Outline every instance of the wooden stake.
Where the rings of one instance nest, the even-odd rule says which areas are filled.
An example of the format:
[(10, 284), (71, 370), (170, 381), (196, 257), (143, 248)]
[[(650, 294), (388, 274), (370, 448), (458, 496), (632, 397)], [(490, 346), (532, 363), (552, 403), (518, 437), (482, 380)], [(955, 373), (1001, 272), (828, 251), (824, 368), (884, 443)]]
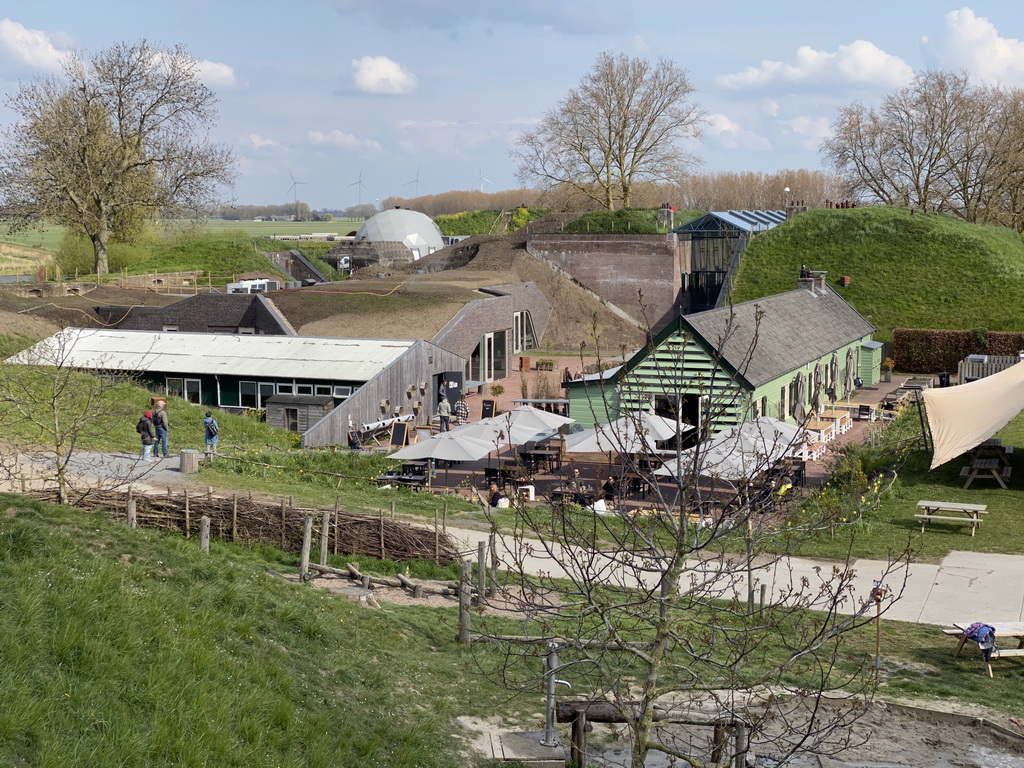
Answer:
[(338, 555), (339, 540), (338, 542), (339, 534), (339, 528), (338, 523), (340, 504), (340, 497), (336, 496), (334, 508), (334, 533), (333, 554)]
[(392, 499), (391, 502), (391, 519), (395, 519), (396, 504), (394, 499)]
[(331, 520), (331, 510), (324, 510), (322, 516), (320, 538), (320, 564), (327, 565), (329, 537)]
[(487, 597), (494, 597), (498, 591), (498, 566), (499, 560), (496, 543), (496, 535), (493, 531), (489, 536), (490, 564), (490, 577), (487, 592)]
[(439, 558), (439, 540), (438, 517), (438, 512), (436, 507), (434, 513), (434, 557), (435, 563)]
[(448, 510), (448, 501), (446, 496), (443, 503), (442, 528), (442, 532), (446, 533), (446, 521)]
[(133, 529), (137, 528), (137, 517), (136, 500), (130, 497), (127, 503), (127, 521), (129, 529)]
[(283, 552), (286, 548), (286, 500), (282, 498), (281, 503), (281, 548)]
[(313, 518), (311, 515), (306, 515), (304, 522), (303, 537), (300, 559), (300, 581), (304, 583), (309, 579), (309, 565), (312, 534)]
[(480, 541), (477, 548), (477, 587), (478, 599), (482, 600), (486, 596), (487, 590), (486, 542)]
[(184, 518), (185, 534), (186, 538), (190, 538), (190, 501), (189, 490), (185, 488), (184, 495)]
[(379, 539), (381, 555), (381, 559), (386, 559), (385, 540), (384, 513), (381, 509), (379, 521)]
[(235, 492), (232, 499), (232, 518), (231, 535), (232, 541), (237, 541), (238, 535), (237, 521), (238, 511), (238, 496)]
[(209, 516), (203, 515), (200, 521), (200, 552), (208, 554), (209, 552), (210, 540), (210, 525), (211, 521)]
[(459, 604), (458, 619), (459, 623), (457, 640), (458, 644), (467, 644), (471, 641), (470, 626), (470, 595), (471, 563), (467, 561), (462, 561), (461, 566), (459, 588)]
[(580, 709), (575, 712), (575, 717), (572, 723), (571, 733), (570, 760), (577, 766), (586, 766), (587, 740), (586, 736), (587, 720), (586, 710)]

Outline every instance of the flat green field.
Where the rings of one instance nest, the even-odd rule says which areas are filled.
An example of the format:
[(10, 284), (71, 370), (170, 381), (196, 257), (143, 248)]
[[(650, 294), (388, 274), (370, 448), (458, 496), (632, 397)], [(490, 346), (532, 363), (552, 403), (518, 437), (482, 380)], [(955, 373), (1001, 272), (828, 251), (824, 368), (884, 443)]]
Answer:
[(0, 228), (0, 241), (29, 247), (52, 251), (56, 250), (59, 246), (65, 229), (61, 226), (47, 226), (41, 229), (34, 229), (10, 235), (5, 228)]
[(311, 222), (265, 222), (261, 221), (209, 219), (202, 223), (210, 232), (218, 232), (227, 230), (242, 231), (249, 235), (267, 237), (275, 235), (292, 235), (316, 233), (336, 233), (344, 236), (360, 227), (363, 219), (343, 219), (337, 218), (331, 221)]

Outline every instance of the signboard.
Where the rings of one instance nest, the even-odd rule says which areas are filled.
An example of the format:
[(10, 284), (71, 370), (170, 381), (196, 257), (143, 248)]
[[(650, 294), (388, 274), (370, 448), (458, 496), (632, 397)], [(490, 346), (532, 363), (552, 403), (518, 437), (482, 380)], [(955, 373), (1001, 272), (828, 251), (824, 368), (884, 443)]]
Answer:
[(390, 446), (401, 447), (406, 446), (408, 439), (408, 424), (403, 422), (397, 422), (392, 425), (391, 433)]
[(496, 401), (492, 399), (484, 399), (482, 402), (482, 414), (481, 418), (484, 419), (490, 418), (495, 415), (496, 405)]

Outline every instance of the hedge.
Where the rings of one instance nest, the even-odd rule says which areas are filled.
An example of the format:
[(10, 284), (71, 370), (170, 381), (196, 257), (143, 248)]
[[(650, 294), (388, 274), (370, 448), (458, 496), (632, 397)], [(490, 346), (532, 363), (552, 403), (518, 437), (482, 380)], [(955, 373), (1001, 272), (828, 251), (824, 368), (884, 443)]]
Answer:
[(1024, 332), (989, 332), (982, 329), (972, 330), (940, 330), (902, 329), (896, 328), (893, 333), (893, 344), (896, 367), (900, 372), (915, 373), (932, 373), (940, 371), (956, 371), (959, 362), (971, 354), (981, 354), (1015, 356), (1024, 348)]

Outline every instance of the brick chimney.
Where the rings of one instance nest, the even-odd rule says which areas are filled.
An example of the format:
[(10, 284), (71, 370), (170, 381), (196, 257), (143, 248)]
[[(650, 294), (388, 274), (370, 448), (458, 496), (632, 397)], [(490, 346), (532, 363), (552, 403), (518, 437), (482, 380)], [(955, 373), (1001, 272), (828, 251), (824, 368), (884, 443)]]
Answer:
[(810, 269), (805, 265), (802, 264), (798, 281), (798, 288), (802, 288), (812, 292), (819, 292), (824, 293), (826, 288), (826, 271), (815, 271)]

